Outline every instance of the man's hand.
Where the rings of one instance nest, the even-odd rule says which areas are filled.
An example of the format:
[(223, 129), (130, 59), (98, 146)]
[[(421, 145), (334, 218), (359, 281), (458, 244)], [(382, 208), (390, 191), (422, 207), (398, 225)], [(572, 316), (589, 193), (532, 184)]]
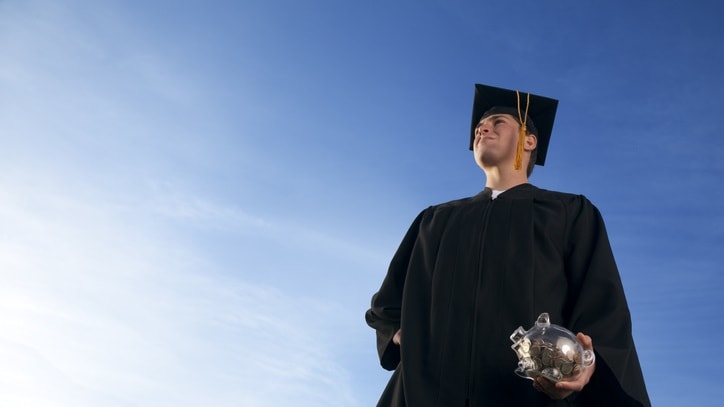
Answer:
[[(535, 389), (542, 392), (547, 395), (552, 399), (559, 400), (566, 398), (575, 392), (580, 392), (589, 381), (595, 369), (595, 362), (592, 366), (586, 367), (580, 375), (574, 381), (563, 381), (553, 382), (541, 376), (535, 377), (533, 385)], [(577, 337), (583, 346), (584, 350), (589, 350), (593, 353), (593, 347), (591, 337), (578, 332)]]
[(392, 339), (392, 342), (397, 345), (400, 346), (401, 342), (401, 331), (399, 328), (398, 330), (394, 335)]

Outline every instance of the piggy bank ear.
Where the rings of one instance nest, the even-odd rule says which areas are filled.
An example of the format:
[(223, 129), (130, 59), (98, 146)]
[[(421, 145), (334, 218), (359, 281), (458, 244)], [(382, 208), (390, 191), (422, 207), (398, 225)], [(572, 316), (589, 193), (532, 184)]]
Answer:
[(521, 325), (511, 334), (510, 338), (512, 342), (516, 343), (519, 341), (525, 336), (526, 332)]
[(547, 313), (541, 313), (535, 323), (535, 326), (538, 327), (545, 328), (550, 326), (550, 321), (549, 314)]

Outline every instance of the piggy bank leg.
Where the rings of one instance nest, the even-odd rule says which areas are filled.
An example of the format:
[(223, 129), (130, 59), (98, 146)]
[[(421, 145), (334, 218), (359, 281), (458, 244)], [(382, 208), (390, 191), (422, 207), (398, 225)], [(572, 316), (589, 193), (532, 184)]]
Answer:
[(556, 368), (551, 367), (549, 368), (543, 369), (540, 374), (544, 377), (554, 382), (557, 382), (562, 379), (563, 376), (560, 370)]

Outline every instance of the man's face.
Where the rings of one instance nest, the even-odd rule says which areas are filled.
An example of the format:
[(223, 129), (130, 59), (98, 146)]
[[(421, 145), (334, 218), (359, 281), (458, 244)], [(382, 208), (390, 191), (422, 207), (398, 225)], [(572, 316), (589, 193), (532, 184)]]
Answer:
[(494, 114), (481, 120), (476, 128), (473, 149), (476, 162), (482, 168), (510, 164), (511, 166), (515, 158), (519, 128), (518, 122), (510, 114)]

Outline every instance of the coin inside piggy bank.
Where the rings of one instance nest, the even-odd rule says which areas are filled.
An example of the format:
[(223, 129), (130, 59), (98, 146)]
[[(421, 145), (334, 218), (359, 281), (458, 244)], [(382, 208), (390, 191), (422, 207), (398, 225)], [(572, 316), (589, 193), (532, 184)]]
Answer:
[(584, 349), (572, 332), (560, 326), (551, 324), (548, 313), (541, 313), (533, 327), (526, 331), (522, 326), (517, 328), (509, 338), (514, 343), (511, 347), (517, 354), (519, 361), (515, 373), (524, 378), (533, 379), (539, 375), (555, 382), (562, 380), (572, 380), (581, 374), (584, 369), (592, 365), (596, 361), (593, 351)]

